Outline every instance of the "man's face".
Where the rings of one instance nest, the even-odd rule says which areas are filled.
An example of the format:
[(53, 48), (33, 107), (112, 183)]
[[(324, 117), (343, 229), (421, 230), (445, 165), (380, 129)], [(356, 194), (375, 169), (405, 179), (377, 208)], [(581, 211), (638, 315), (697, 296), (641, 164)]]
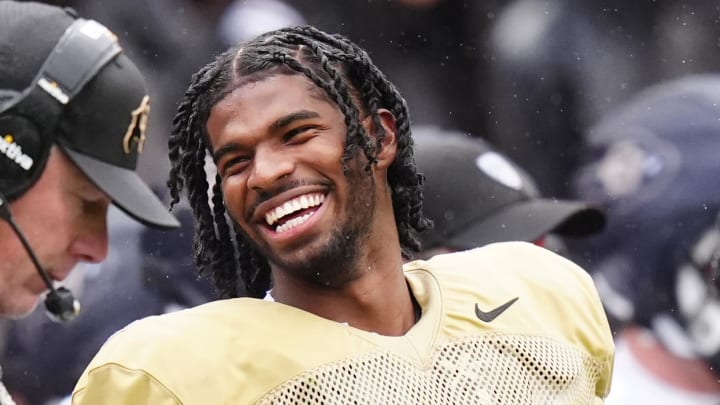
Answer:
[(343, 171), (342, 157), (345, 150), (346, 128), (343, 115), (336, 105), (329, 102), (311, 82), (302, 75), (276, 75), (258, 82), (247, 84), (231, 93), (212, 109), (207, 128), (219, 174), (227, 208), (240, 230), (269, 260), (272, 266), (307, 280), (328, 285), (338, 285), (358, 277), (351, 267), (371, 226), (375, 202), (375, 187), (372, 176), (363, 170), (366, 159), (358, 157), (349, 162), (350, 172), (346, 177)]
[[(16, 222), (38, 257), (39, 261), (49, 273), (51, 280), (62, 281), (79, 262), (100, 262), (107, 256), (108, 245), (106, 217), (110, 199), (89, 180), (61, 150), (53, 147), (45, 170), (36, 184), (10, 205)], [(7, 223), (0, 220), (0, 316), (15, 318), (23, 316), (32, 311), (47, 288), (17, 236)]]

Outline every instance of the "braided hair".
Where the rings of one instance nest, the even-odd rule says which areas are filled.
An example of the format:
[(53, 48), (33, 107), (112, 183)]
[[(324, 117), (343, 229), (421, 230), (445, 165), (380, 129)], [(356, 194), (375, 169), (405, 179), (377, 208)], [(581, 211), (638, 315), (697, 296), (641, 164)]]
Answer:
[[(344, 169), (348, 172), (347, 162), (361, 150), (368, 159), (367, 171), (374, 162), (385, 134), (378, 113), (379, 108), (387, 108), (396, 117), (398, 153), (388, 170), (388, 178), (403, 257), (409, 258), (412, 252), (421, 249), (417, 235), (432, 224), (422, 213), (422, 176), (417, 173), (414, 161), (409, 116), (406, 103), (396, 88), (373, 63), (366, 52), (341, 35), (331, 35), (310, 26), (297, 26), (269, 32), (250, 41), (229, 49), (196, 73), (178, 106), (169, 141), (169, 156), (172, 165), (168, 182), (173, 205), (177, 203), (184, 188), (197, 221), (193, 244), (195, 264), (201, 274), (210, 273), (221, 298), (242, 296), (263, 297), (272, 284), (268, 262), (241, 233), (233, 231), (224, 205), (220, 177), (216, 173), (212, 193), (212, 209), (208, 197), (209, 184), (204, 164), (209, 144), (206, 125), (212, 107), (235, 89), (251, 81), (259, 81), (278, 74), (303, 74), (324, 91), (343, 113), (347, 129), (346, 148), (343, 157)], [(360, 120), (360, 112), (372, 117), (376, 134), (373, 138), (367, 134)]]

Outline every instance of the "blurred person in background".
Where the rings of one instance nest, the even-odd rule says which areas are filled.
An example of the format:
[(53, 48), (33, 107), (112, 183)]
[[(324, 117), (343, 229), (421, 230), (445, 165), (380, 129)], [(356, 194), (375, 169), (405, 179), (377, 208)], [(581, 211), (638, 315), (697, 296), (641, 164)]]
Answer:
[(517, 240), (531, 242), (563, 254), (564, 250), (562, 239), (584, 237), (601, 231), (605, 220), (603, 212), (597, 207), (582, 201), (548, 199), (541, 196), (532, 177), (527, 172), (483, 140), (458, 132), (430, 126), (414, 127), (415, 157), (419, 171), (425, 176), (424, 187), (424, 206), (427, 214), (434, 222), (433, 228), (421, 235), (422, 251), (421, 257), (430, 257), (436, 254), (469, 249), (492, 243)]
[(604, 232), (569, 245), (572, 257), (591, 272), (617, 333), (616, 371), (607, 404), (716, 404), (720, 402), (720, 299), (718, 287), (720, 248), (717, 220), (720, 204), (718, 151), (720, 147), (720, 74), (689, 76), (652, 86), (608, 114), (587, 132), (588, 145), (574, 183), (578, 198), (597, 202), (607, 210), (607, 225)]
[(487, 133), (488, 139), (502, 151), (533, 174), (543, 195), (553, 197), (571, 197), (571, 182), (584, 142), (583, 135), (591, 125), (642, 89), (655, 83), (688, 74), (710, 71), (720, 65), (720, 55), (717, 51), (717, 39), (720, 35), (720, 11), (715, 2), (700, 0), (681, 1), (661, 0), (635, 2), (619, 0), (516, 0), (509, 2), (497, 16), (488, 36), (492, 63), (479, 67), (483, 73), (488, 72), (487, 86), (477, 89), (490, 100), (492, 116)]

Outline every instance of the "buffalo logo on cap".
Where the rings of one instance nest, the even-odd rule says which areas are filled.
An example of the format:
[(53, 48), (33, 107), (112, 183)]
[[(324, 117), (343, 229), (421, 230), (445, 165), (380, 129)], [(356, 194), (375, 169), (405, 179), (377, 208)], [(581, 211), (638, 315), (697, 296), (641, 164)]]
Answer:
[(142, 153), (146, 137), (146, 133), (149, 113), (150, 111), (149, 98), (146, 94), (142, 100), (139, 106), (131, 112), (131, 120), (123, 140), (123, 149), (126, 154), (130, 154), (132, 151), (134, 146), (137, 146), (138, 153)]

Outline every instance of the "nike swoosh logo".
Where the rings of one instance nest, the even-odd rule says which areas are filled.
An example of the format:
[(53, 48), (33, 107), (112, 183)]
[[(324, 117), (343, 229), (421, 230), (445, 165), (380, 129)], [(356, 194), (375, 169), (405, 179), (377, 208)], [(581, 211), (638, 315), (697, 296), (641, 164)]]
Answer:
[(486, 322), (490, 322), (497, 318), (501, 314), (517, 301), (520, 297), (515, 297), (507, 302), (492, 310), (487, 312), (482, 311), (476, 302), (475, 307), (475, 314), (481, 321)]

